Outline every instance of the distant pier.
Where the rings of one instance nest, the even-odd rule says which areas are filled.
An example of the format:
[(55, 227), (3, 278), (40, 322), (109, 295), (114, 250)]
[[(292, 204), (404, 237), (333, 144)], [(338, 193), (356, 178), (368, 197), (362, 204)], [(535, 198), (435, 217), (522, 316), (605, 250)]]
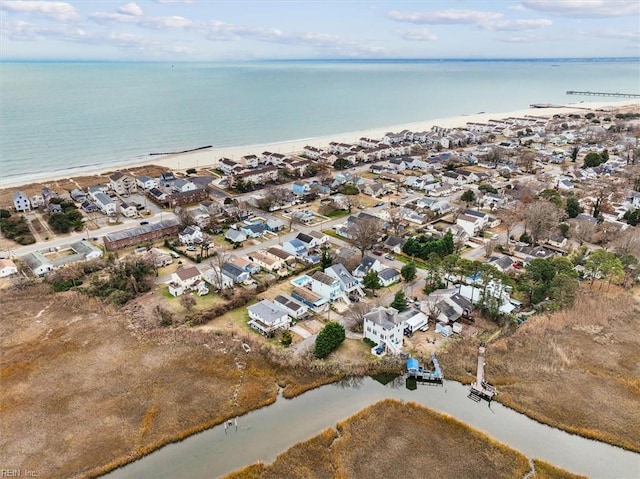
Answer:
[(607, 92), (582, 91), (573, 91), (571, 90), (566, 92), (567, 95), (595, 96), (609, 97), (632, 98), (640, 98), (640, 94), (629, 93)]

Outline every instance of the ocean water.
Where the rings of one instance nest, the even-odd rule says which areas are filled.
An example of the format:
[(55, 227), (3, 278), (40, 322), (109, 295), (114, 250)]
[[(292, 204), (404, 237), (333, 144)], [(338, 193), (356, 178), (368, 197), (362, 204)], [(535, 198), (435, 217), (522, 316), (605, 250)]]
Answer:
[(208, 145), (219, 147), (241, 146), (315, 137), (480, 112), (499, 112), (526, 108), (532, 103), (563, 103), (589, 100), (600, 101), (604, 98), (567, 96), (566, 90), (584, 90), (638, 93), (640, 82), (640, 62), (636, 59), (594, 60), (498, 61), (285, 61), (238, 63), (178, 63), (0, 62), (0, 176), (6, 178), (141, 159), (154, 152), (178, 151)]

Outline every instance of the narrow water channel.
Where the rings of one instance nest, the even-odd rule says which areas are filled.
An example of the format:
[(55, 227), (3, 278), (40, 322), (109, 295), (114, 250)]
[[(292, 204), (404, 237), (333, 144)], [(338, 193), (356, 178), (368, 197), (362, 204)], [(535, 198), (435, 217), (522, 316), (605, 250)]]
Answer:
[(370, 378), (362, 378), (339, 384), (328, 385), (308, 392), (291, 400), (280, 398), (272, 405), (238, 418), (238, 427), (232, 426), (227, 430), (221, 425), (160, 449), (140, 460), (104, 476), (110, 479), (122, 479), (146, 477), (155, 479), (184, 477), (208, 479), (222, 475), (240, 467), (260, 461), (270, 463), (281, 452), (354, 414), (365, 407), (387, 398), (416, 402), (437, 411), (446, 413), (532, 458), (539, 458), (572, 472), (598, 478), (640, 479), (640, 455), (623, 449), (573, 435), (541, 424), (498, 403), (475, 402), (467, 398), (468, 388), (456, 382), (446, 381), (444, 386), (420, 386), (414, 391), (407, 390), (401, 378), (386, 386)]

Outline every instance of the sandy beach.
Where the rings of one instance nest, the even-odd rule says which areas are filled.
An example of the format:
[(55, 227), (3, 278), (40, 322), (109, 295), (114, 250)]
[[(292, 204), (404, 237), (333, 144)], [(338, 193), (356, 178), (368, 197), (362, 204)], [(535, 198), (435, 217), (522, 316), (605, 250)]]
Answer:
[(162, 155), (150, 155), (121, 163), (112, 163), (43, 173), (33, 172), (33, 174), (0, 179), (0, 189), (13, 188), (37, 182), (41, 183), (75, 177), (100, 175), (117, 170), (148, 165), (156, 165), (175, 170), (185, 170), (191, 168), (199, 168), (215, 165), (220, 158), (238, 159), (244, 155), (259, 154), (265, 151), (287, 154), (301, 152), (306, 145), (322, 148), (333, 142), (355, 143), (361, 137), (376, 139), (382, 138), (387, 132), (398, 132), (405, 129), (413, 131), (428, 131), (434, 126), (449, 128), (462, 127), (469, 122), (486, 122), (492, 119), (496, 120), (512, 117), (533, 116), (548, 117), (558, 114), (564, 115), (574, 113), (583, 114), (587, 111), (606, 110), (627, 107), (634, 107), (640, 109), (640, 101), (636, 100), (568, 103), (559, 107), (547, 108), (531, 108), (507, 112), (482, 113), (430, 120), (319, 137), (273, 143), (224, 148), (212, 148), (185, 153)]

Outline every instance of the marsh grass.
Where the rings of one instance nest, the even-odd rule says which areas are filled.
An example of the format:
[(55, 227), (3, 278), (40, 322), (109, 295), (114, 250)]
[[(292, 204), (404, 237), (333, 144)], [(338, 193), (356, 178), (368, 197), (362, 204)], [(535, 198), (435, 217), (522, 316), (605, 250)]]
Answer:
[[(498, 388), (498, 401), (543, 423), (586, 437), (617, 445), (635, 451), (640, 451), (640, 415), (637, 410), (640, 399), (640, 379), (637, 368), (640, 363), (640, 305), (633, 296), (620, 290), (607, 294), (583, 288), (578, 295), (575, 305), (569, 310), (531, 317), (516, 330), (503, 335), (487, 346), (486, 378)], [(453, 343), (438, 356), (448, 376), (466, 383), (471, 382), (475, 373), (477, 354), (477, 340), (465, 339)]]

